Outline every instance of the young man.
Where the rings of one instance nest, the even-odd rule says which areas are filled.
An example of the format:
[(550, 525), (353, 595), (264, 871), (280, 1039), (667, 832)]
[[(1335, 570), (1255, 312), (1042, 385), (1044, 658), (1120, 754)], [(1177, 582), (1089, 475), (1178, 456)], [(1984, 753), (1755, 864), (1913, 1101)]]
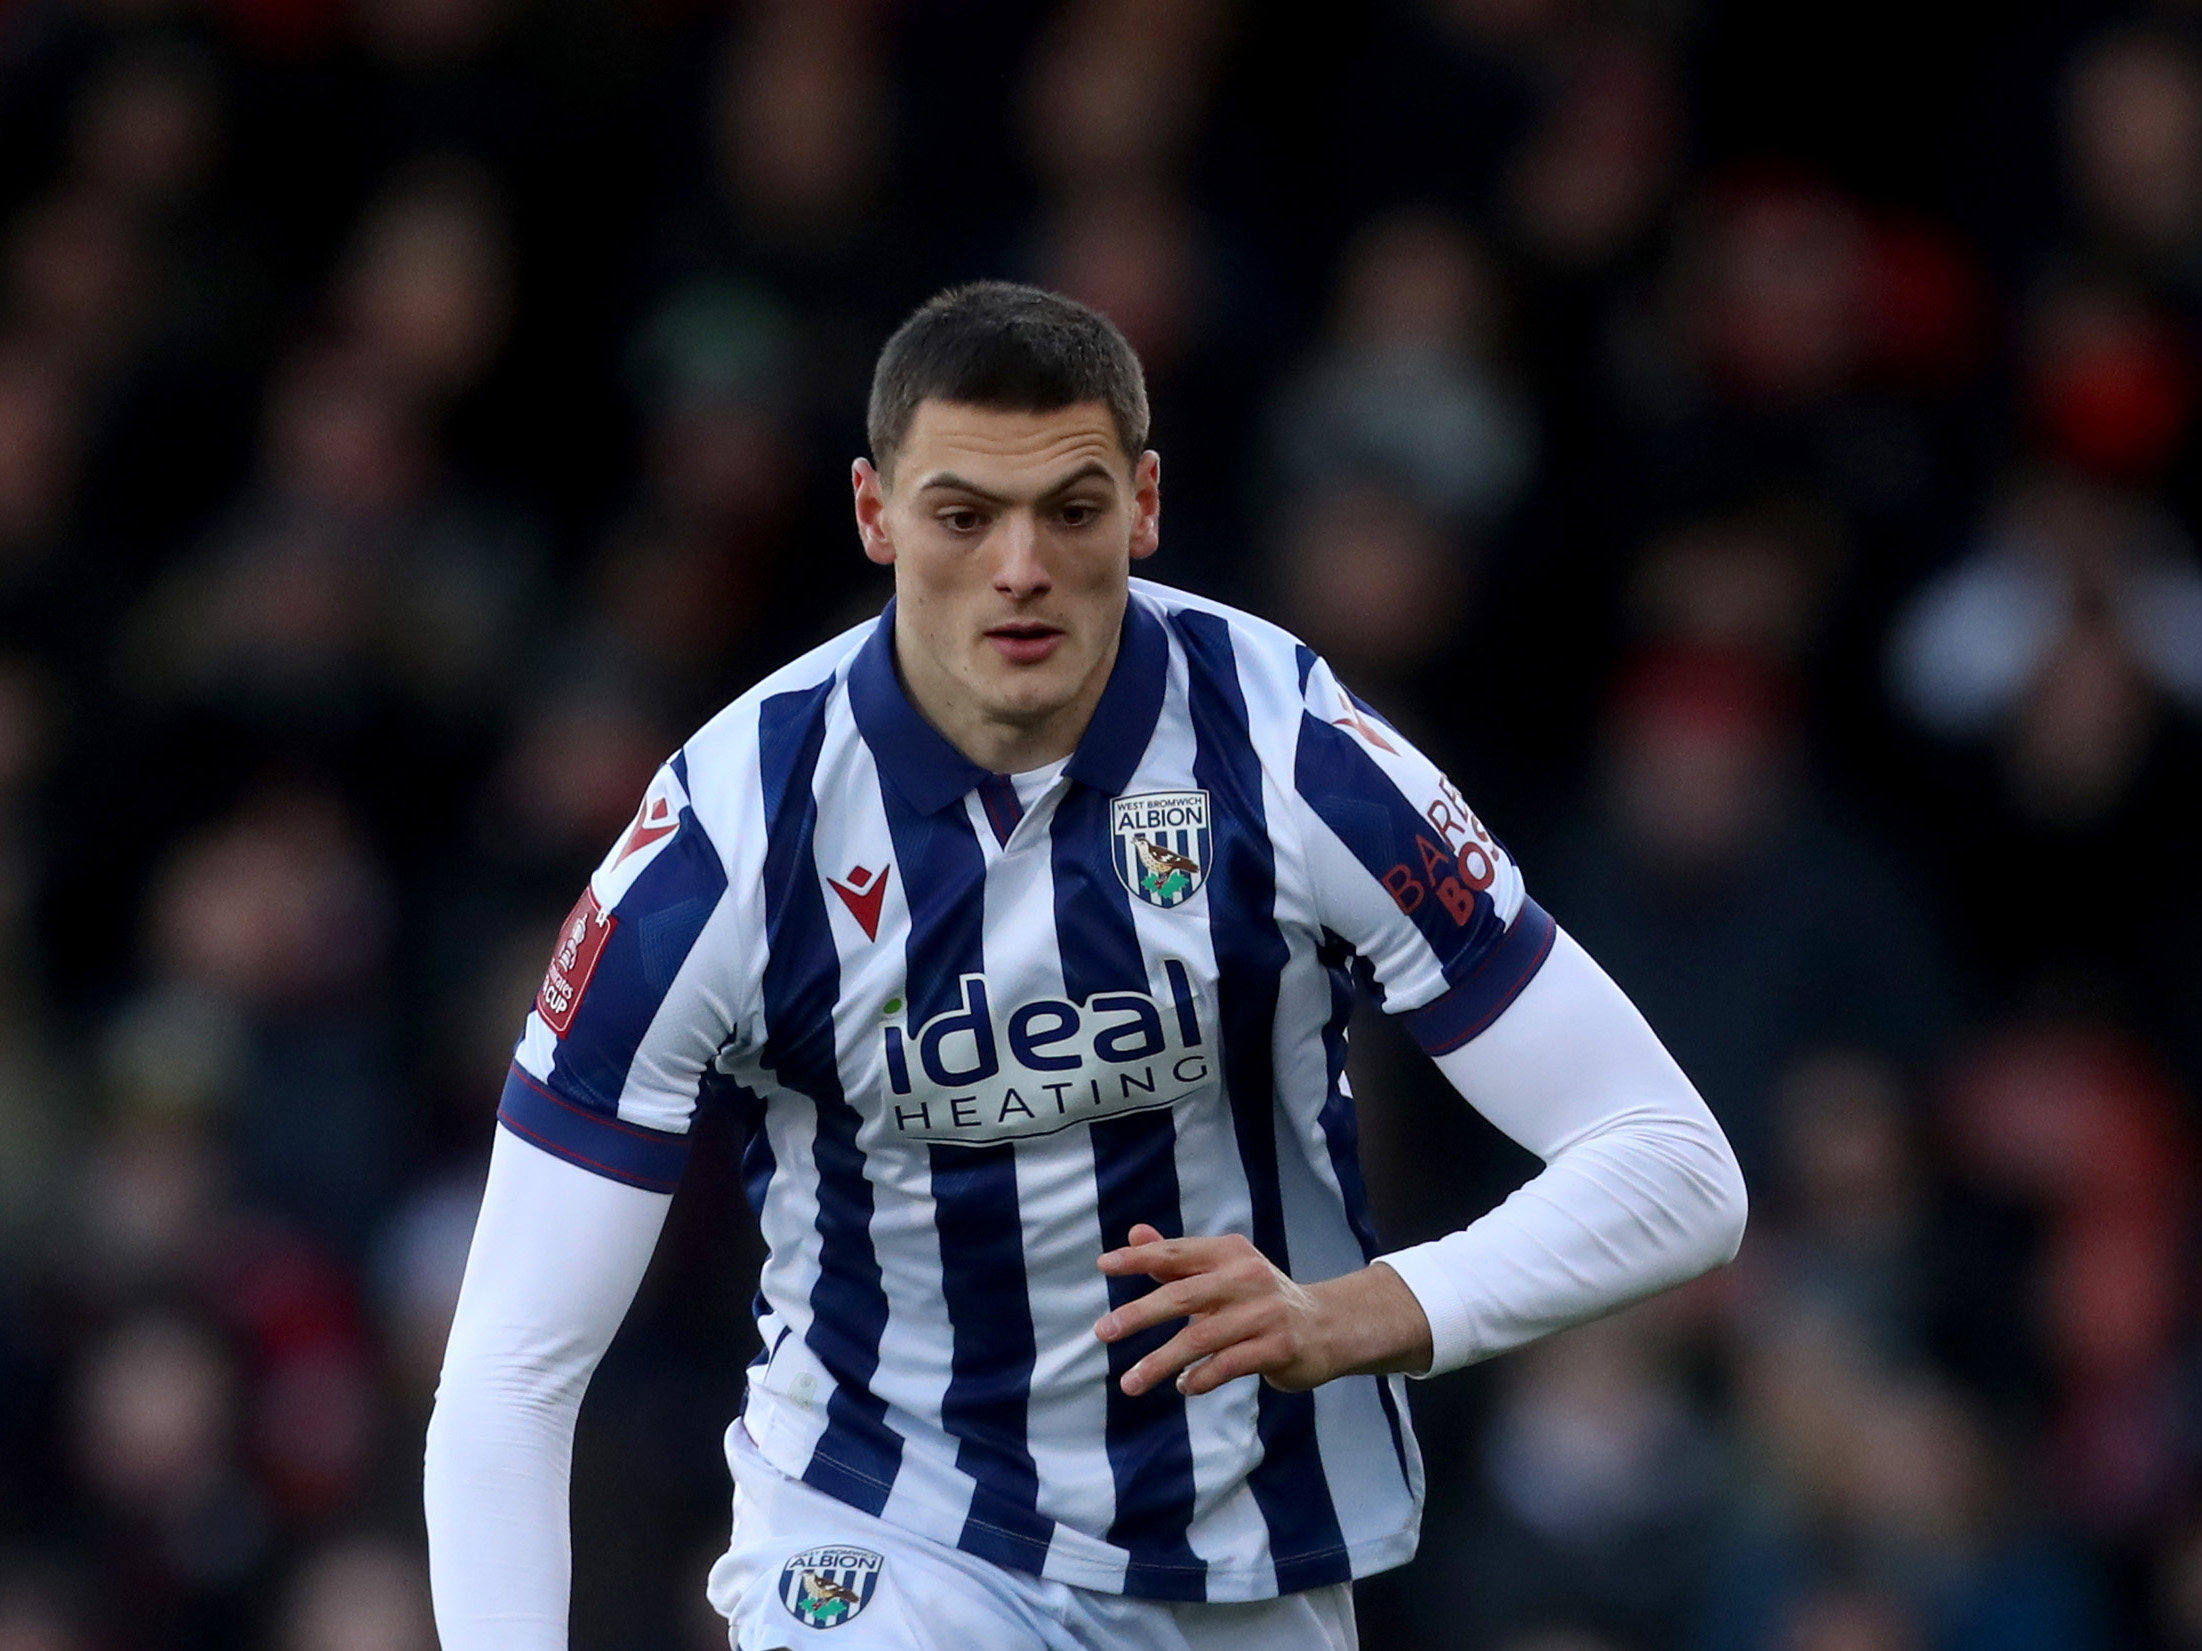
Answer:
[[(663, 1222), (695, 1108), (718, 1096), (745, 1120), (747, 1184), (769, 1247), (758, 1298), (763, 1350), (726, 1443), (736, 1485), (733, 1541), (708, 1585), (739, 1651), (812, 1645), (1012, 1651), (1330, 1651), (1354, 1645), (1350, 1582), (1412, 1556), (1423, 1488), (1400, 1376), (1453, 1369), (1677, 1283), (1733, 1256), (1745, 1210), (1733, 1156), (1696, 1094), (1621, 993), (1524, 893), (1518, 872), (1448, 781), (1293, 638), (1250, 616), (1129, 576), (1159, 544), (1159, 477), (1138, 361), (1109, 322), (1062, 297), (993, 282), (942, 294), (904, 324), (881, 354), (853, 493), (864, 553), (896, 571), (887, 613), (805, 656), (733, 703), (666, 764), (570, 917), (518, 1049), (428, 1445), (427, 1498), (438, 1622), (447, 1651), (565, 1645), (569, 1444), (582, 1389), (628, 1306)], [(1355, 969), (1364, 969), (1466, 1099), (1547, 1162), (1507, 1203), (1445, 1240), (1375, 1259), (1343, 1067)]]

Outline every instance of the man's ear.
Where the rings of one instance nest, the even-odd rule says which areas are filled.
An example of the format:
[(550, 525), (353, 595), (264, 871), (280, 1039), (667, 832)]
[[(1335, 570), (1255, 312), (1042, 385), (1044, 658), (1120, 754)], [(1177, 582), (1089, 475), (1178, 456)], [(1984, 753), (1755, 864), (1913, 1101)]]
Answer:
[(1160, 462), (1158, 453), (1150, 449), (1141, 454), (1133, 469), (1134, 501), (1134, 519), (1130, 542), (1130, 556), (1136, 560), (1152, 556), (1159, 547), (1160, 481)]
[(877, 565), (891, 565), (897, 557), (886, 523), (887, 484), (869, 459), (859, 457), (853, 462), (851, 474), (855, 519), (864, 555)]

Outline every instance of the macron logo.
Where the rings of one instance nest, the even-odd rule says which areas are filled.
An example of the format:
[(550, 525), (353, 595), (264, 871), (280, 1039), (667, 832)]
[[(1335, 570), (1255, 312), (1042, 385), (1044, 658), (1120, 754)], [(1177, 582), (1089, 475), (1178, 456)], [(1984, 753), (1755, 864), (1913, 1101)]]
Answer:
[(631, 833), (614, 862), (615, 866), (625, 859), (676, 831), (679, 823), (672, 813), (668, 800), (663, 795), (648, 800), (639, 811)]
[(828, 878), (829, 883), (869, 939), (876, 940), (884, 893), (892, 863), (875, 873), (860, 866), (853, 867), (844, 881)]
[(1346, 716), (1332, 720), (1332, 725), (1345, 728), (1358, 735), (1370, 745), (1387, 753), (1397, 754), (1395, 747), (1385, 739), (1374, 723), (1365, 716), (1349, 695), (1341, 691), (1341, 700)]

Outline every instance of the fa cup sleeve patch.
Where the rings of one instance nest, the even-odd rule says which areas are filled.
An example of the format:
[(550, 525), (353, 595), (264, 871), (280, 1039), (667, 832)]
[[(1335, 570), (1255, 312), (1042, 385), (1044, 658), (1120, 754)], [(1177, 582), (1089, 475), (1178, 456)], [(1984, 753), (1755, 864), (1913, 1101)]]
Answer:
[(608, 940), (618, 925), (618, 918), (602, 911), (592, 888), (586, 888), (562, 927), (559, 938), (536, 1000), (536, 1010), (558, 1038), (565, 1038)]

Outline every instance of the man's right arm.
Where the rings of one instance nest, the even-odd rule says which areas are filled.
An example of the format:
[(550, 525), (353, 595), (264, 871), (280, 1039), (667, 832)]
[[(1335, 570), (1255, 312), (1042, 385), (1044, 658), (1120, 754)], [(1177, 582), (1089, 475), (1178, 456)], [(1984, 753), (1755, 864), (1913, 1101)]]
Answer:
[[(574, 1424), (585, 1387), (631, 1303), (657, 1241), (690, 1144), (690, 1126), (710, 1069), (754, 1019), (764, 927), (756, 906), (761, 786), (744, 762), (745, 726), (738, 717), (701, 734), (653, 775), (631, 824), (597, 867), (561, 930), (500, 1099), (491, 1168), (429, 1431), (424, 1480), (435, 1613), (445, 1651), (565, 1651), (570, 1569), (568, 1494)], [(701, 816), (717, 805), (722, 839), (743, 849), (727, 859)], [(692, 758), (708, 797), (689, 790)]]
[(670, 1206), (671, 1196), (605, 1178), (539, 1149), (501, 1125), (426, 1441), (425, 1493), (436, 1623), (444, 1651), (566, 1651), (570, 1580), (568, 1493), (574, 1423), (588, 1381), (633, 1300)]

